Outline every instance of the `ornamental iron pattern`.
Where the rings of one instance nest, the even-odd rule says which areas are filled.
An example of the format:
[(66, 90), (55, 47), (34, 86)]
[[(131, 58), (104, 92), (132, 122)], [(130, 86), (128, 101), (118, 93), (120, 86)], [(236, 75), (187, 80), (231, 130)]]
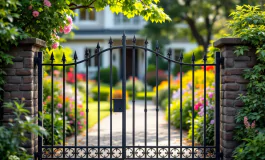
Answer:
[[(43, 64), (42, 52), (39, 52), (35, 62), (38, 64), (38, 109), (41, 113), (43, 109), (43, 67), (47, 66), (51, 67), (51, 105), (54, 106), (54, 97), (53, 93), (54, 87), (54, 66), (61, 66), (63, 69), (63, 89), (63, 143), (61, 146), (50, 144), (52, 145), (43, 145), (43, 137), (38, 137), (38, 151), (37, 156), (39, 160), (44, 159), (164, 159), (220, 159), (220, 135), (219, 131), (220, 127), (220, 116), (219, 118), (220, 110), (220, 65), (221, 63), (220, 52), (216, 52), (215, 64), (207, 64), (207, 58), (206, 53), (203, 57), (204, 64), (195, 64), (195, 55), (193, 54), (191, 61), (193, 63), (183, 63), (183, 55), (181, 52), (178, 61), (171, 59), (172, 51), (170, 48), (166, 57), (160, 53), (158, 41), (156, 44), (155, 51), (147, 48), (148, 42), (146, 39), (143, 46), (136, 46), (136, 37), (133, 37), (132, 45), (126, 45), (126, 37), (123, 33), (121, 46), (113, 46), (113, 41), (110, 37), (109, 44), (109, 48), (101, 50), (98, 42), (94, 56), (87, 50), (85, 53), (85, 59), (77, 62), (78, 58), (75, 51), (73, 59), (75, 62), (66, 64), (66, 58), (64, 53), (62, 57), (62, 64), (54, 64), (54, 56), (52, 53), (50, 59), (51, 63), (47, 64)], [(118, 110), (122, 111), (122, 146), (112, 146), (112, 113), (115, 109), (115, 104), (113, 109), (113, 102), (110, 101), (110, 146), (100, 146), (100, 102), (100, 83), (98, 83), (98, 142), (97, 146), (88, 146), (89, 136), (86, 136), (86, 146), (77, 146), (77, 125), (75, 124), (75, 146), (66, 146), (65, 105), (65, 74), (67, 66), (74, 66), (75, 70), (74, 79), (75, 94), (74, 98), (77, 99), (77, 64), (86, 63), (86, 135), (88, 135), (88, 82), (89, 78), (88, 69), (88, 63), (90, 59), (97, 56), (98, 64), (97, 70), (98, 74), (98, 82), (100, 82), (100, 56), (105, 52), (109, 51), (111, 57), (114, 49), (121, 49), (122, 53), (121, 69), (122, 75), (122, 100), (119, 100), (119, 104), (123, 104), (123, 108), (116, 108)], [(168, 106), (170, 108), (170, 88), (171, 63), (174, 63), (179, 66), (180, 72), (180, 140), (180, 146), (170, 146), (170, 116), (168, 116), (168, 146), (159, 146), (158, 141), (158, 113), (159, 109), (158, 102), (158, 89), (156, 91), (156, 146), (147, 146), (147, 99), (147, 85), (146, 81), (147, 65), (147, 53), (149, 52), (155, 55), (156, 73), (156, 88), (158, 88), (158, 60), (160, 57), (168, 62)], [(183, 145), (182, 125), (182, 74), (183, 66), (190, 66), (192, 69), (192, 106), (194, 106), (194, 73), (196, 67), (204, 66), (204, 107), (206, 107), (206, 66), (215, 66), (215, 119), (215, 146), (206, 146), (205, 143), (201, 146), (195, 146), (194, 135), (194, 107), (192, 110), (192, 146), (187, 146)], [(144, 125), (145, 129), (144, 134), (144, 146), (135, 146), (135, 71), (136, 65), (135, 54), (136, 49), (144, 50), (144, 74), (145, 87), (144, 112)], [(132, 146), (126, 145), (126, 67), (126, 49), (132, 49), (132, 66), (133, 86), (132, 97), (133, 117)], [(110, 99), (112, 99), (112, 89), (113, 85), (112, 68), (112, 58), (110, 58)], [(204, 115), (204, 143), (206, 140), (206, 118)], [(43, 126), (43, 120), (40, 118), (38, 122), (39, 126)], [(54, 119), (52, 115), (51, 125), (54, 129)], [(54, 131), (52, 128), (52, 142), (54, 142)], [(75, 100), (75, 117), (77, 112), (77, 105)], [(51, 115), (55, 114), (52, 106), (51, 111)], [(170, 115), (170, 110), (168, 108), (168, 115)]]

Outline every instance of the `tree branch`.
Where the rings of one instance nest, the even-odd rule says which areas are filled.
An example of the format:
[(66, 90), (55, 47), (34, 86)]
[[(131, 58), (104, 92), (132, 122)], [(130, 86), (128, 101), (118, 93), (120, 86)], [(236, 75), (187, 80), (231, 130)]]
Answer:
[[(83, 8), (95, 8), (90, 6), (97, 0), (93, 0), (92, 2), (87, 5), (83, 5), (79, 6), (78, 5), (74, 3), (71, 3), (67, 6), (69, 6), (69, 9), (73, 10)], [(76, 6), (74, 7), (70, 8), (72, 7), (70, 6)]]
[(191, 18), (186, 15), (187, 16), (183, 17), (185, 21), (186, 21), (190, 28), (192, 34), (196, 41), (198, 45), (202, 45), (204, 47), (204, 51), (207, 51), (208, 44), (206, 44), (204, 39), (203, 38), (200, 34), (197, 28), (196, 29), (195, 20)]

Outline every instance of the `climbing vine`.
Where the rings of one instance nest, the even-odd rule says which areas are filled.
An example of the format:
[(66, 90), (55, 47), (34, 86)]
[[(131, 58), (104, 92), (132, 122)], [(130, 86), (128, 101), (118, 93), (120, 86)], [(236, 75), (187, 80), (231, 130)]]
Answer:
[(234, 159), (265, 159), (264, 144), (265, 134), (264, 136), (265, 126), (265, 59), (265, 11), (262, 11), (259, 6), (242, 5), (244, 6), (237, 6), (235, 12), (231, 13), (232, 20), (229, 22), (229, 26), (232, 31), (232, 36), (241, 38), (248, 46), (240, 46), (236, 48), (235, 55), (244, 55), (250, 48), (249, 46), (256, 48), (257, 64), (251, 69), (245, 70), (244, 74), (244, 78), (249, 81), (247, 88), (247, 93), (244, 95), (240, 95), (239, 98), (244, 104), (243, 108), (239, 112), (236, 117), (236, 122), (237, 124), (235, 134), (235, 139), (242, 143), (238, 146), (234, 152)]

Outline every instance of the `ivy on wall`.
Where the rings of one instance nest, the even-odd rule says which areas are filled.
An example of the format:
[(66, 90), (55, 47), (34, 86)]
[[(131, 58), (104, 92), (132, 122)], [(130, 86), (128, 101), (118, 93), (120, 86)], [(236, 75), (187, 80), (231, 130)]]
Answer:
[[(235, 139), (242, 143), (238, 146), (234, 152), (234, 159), (265, 159), (264, 144), (265, 134), (264, 136), (265, 126), (265, 59), (265, 11), (262, 11), (259, 6), (242, 5), (244, 6), (237, 6), (236, 11), (231, 13), (232, 20), (229, 22), (229, 26), (232, 31), (232, 36), (240, 38), (256, 49), (257, 60), (257, 64), (251, 69), (245, 70), (244, 77), (246, 80), (250, 80), (247, 86), (247, 93), (244, 95), (240, 95), (239, 98), (244, 104), (244, 106), (239, 112), (236, 117), (236, 122), (237, 124), (235, 132)], [(239, 56), (244, 54), (244, 52), (250, 49), (248, 46), (240, 46), (236, 48), (235, 54)]]

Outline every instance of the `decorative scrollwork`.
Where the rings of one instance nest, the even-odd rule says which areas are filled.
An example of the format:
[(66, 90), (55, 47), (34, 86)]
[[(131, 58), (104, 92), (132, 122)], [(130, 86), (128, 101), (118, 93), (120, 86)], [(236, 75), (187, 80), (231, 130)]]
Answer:
[(156, 148), (148, 148), (146, 153), (148, 158), (155, 158), (157, 153)]
[(192, 149), (190, 148), (184, 148), (182, 149), (183, 155), (183, 157), (186, 158), (191, 158), (192, 156)]
[(97, 158), (98, 150), (97, 148), (89, 148), (88, 151), (88, 157), (91, 158)]
[(77, 148), (77, 152), (76, 155), (77, 153), (77, 158), (85, 158), (86, 156), (86, 148)]
[(158, 154), (160, 158), (168, 158), (168, 148), (159, 148), (158, 150)]
[(75, 148), (65, 148), (65, 157), (68, 158), (74, 158), (76, 153), (75, 152)]
[(215, 148), (206, 148), (206, 158), (216, 158), (216, 152)]
[(54, 148), (54, 154), (53, 152), (54, 156), (53, 154), (54, 158), (62, 158), (63, 156), (63, 148)]
[(113, 151), (113, 156), (111, 157), (116, 158), (121, 158), (122, 156), (122, 148), (113, 148), (113, 149), (112, 153)]
[(139, 158), (143, 158), (145, 154), (145, 149), (141, 147), (137, 148), (135, 150), (135, 157)]
[(50, 158), (52, 154), (51, 149), (47, 148), (43, 148), (42, 151), (42, 157), (45, 158)]
[(194, 153), (195, 151), (194, 156), (194, 157), (199, 158), (204, 158), (204, 149), (202, 148), (194, 148)]
[(110, 158), (110, 148), (101, 148), (100, 151), (100, 157), (105, 158)]
[(184, 154), (180, 152), (180, 149), (176, 148), (172, 148), (170, 151), (170, 158), (176, 158), (180, 157), (181, 154)]
[(129, 158), (133, 158), (133, 153), (134, 155), (133, 151), (133, 148), (126, 148), (126, 157)]

